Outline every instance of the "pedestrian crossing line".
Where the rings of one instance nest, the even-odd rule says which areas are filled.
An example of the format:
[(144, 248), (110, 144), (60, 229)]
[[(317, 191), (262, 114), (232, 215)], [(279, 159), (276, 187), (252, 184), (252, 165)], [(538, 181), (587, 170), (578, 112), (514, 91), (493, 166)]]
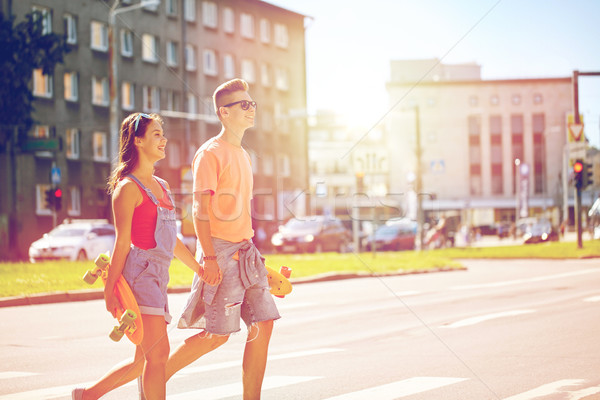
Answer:
[(473, 325), (490, 320), (494, 319), (503, 318), (527, 314), (535, 312), (535, 310), (513, 310), (509, 311), (489, 314), (465, 319), (452, 323), (446, 325), (442, 325), (443, 328), (456, 328)]
[(560, 397), (565, 399), (574, 400), (581, 399), (581, 397), (571, 397), (575, 393), (560, 389), (572, 386), (584, 384), (584, 379), (565, 379), (567, 380), (562, 380), (543, 385), (536, 388), (504, 399), (505, 400), (531, 400), (554, 394), (563, 393), (572, 394), (568, 397)]
[(600, 296), (592, 296), (594, 297), (589, 297), (582, 300), (585, 302), (600, 302)]
[[(230, 361), (195, 367), (188, 367), (184, 368), (175, 374), (174, 377), (181, 377), (194, 374), (201, 373), (223, 369), (237, 367), (241, 367), (241, 360), (236, 360), (234, 361)], [(268, 361), (282, 360), (286, 359), (303, 357), (326, 354), (345, 351), (344, 349), (330, 348), (322, 348), (320, 349), (316, 349), (282, 354), (278, 355), (268, 356)]]
[[(243, 387), (241, 382), (218, 386), (167, 396), (167, 400), (194, 400), (198, 399), (207, 400), (216, 400), (243, 395)], [(263, 382), (262, 389), (263, 391), (307, 382), (324, 378), (321, 376), (266, 376)]]
[(512, 280), (481, 284), (465, 285), (451, 287), (451, 290), (457, 290), (480, 289), (501, 287), (514, 285), (519, 284), (539, 282), (556, 279), (560, 279), (568, 277), (581, 275), (591, 273), (596, 273), (600, 272), (600, 270), (596, 268), (592, 268), (594, 269), (589, 269), (577, 271), (537, 277)]
[(325, 400), (362, 400), (366, 399), (389, 400), (393, 400), (435, 389), (454, 384), (467, 380), (467, 378), (437, 377), (414, 377), (408, 379), (358, 391), (336, 396)]
[(0, 372), (0, 380), (5, 379), (10, 379), (26, 377), (35, 376), (40, 374), (36, 373), (29, 372), (13, 371), (6, 371), (4, 372)]

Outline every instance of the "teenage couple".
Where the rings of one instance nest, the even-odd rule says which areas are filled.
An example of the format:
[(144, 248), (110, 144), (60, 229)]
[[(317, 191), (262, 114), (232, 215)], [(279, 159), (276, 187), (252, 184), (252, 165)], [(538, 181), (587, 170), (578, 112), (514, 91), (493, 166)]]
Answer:
[[(269, 290), (263, 258), (252, 242), (251, 205), (253, 180), (250, 156), (241, 146), (245, 131), (253, 126), (257, 106), (248, 93), (248, 83), (238, 78), (220, 85), (212, 95), (215, 109), (222, 126), (220, 133), (203, 144), (193, 158), (193, 211), (194, 229), (202, 250), (197, 261), (176, 235), (175, 207), (167, 182), (153, 175), (155, 163), (165, 157), (166, 138), (163, 131), (161, 118), (156, 114), (133, 113), (121, 123), (119, 161), (109, 181), (116, 232), (116, 239), (104, 293), (107, 310), (115, 316), (118, 305), (114, 292), (115, 282), (122, 275), (131, 287), (140, 308), (144, 331), (142, 343), (136, 347), (135, 357), (116, 366), (92, 386), (72, 390), (73, 400), (97, 399), (112, 390), (141, 376), (141, 390), (147, 400), (166, 399), (166, 381), (177, 371), (226, 342), (230, 334), (240, 330), (240, 317), (249, 329), (243, 359), (243, 396), (244, 400), (259, 399), (266, 366), (268, 348), (274, 321), (280, 316)], [(171, 353), (166, 328), (170, 320), (167, 297), (168, 270), (172, 257), (177, 257), (195, 272), (192, 291), (178, 324), (178, 328), (201, 328), (201, 332), (188, 338)]]

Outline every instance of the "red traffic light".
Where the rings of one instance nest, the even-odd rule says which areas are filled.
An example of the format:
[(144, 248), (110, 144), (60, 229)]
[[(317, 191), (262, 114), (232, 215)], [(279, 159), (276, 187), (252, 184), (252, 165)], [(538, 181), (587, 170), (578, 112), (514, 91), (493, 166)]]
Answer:
[(54, 196), (57, 198), (61, 198), (62, 196), (62, 190), (59, 188), (57, 188), (54, 193)]
[(576, 173), (581, 173), (583, 170), (583, 163), (579, 161), (576, 161), (573, 165), (573, 171)]

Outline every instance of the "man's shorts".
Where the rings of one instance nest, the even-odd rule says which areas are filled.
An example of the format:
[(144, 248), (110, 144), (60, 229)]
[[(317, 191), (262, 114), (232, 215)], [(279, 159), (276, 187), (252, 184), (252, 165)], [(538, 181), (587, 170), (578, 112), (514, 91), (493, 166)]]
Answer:
[(211, 292), (215, 290), (214, 297), (210, 303), (205, 303), (205, 330), (211, 334), (226, 335), (240, 331), (240, 317), (248, 327), (259, 322), (279, 319), (280, 315), (270, 292), (268, 281), (266, 277), (260, 282), (250, 287), (245, 290), (240, 276), (239, 261), (232, 258), (233, 254), (229, 254), (225, 248), (228, 242), (213, 238), (213, 243), (215, 251), (219, 258), (218, 262), (223, 274), (223, 280), (216, 288), (203, 284), (203, 298), (208, 297), (206, 292)]

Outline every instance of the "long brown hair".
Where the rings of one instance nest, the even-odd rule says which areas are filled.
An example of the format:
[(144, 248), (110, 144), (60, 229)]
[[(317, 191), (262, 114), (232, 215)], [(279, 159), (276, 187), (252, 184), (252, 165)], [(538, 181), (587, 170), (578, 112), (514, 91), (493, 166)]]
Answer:
[(162, 118), (157, 114), (153, 114), (133, 113), (124, 119), (121, 125), (120, 130), (119, 161), (117, 165), (112, 172), (108, 182), (108, 193), (111, 195), (122, 178), (129, 174), (136, 166), (138, 162), (138, 152), (135, 146), (135, 137), (144, 137), (147, 129), (151, 122), (155, 120), (163, 124)]

